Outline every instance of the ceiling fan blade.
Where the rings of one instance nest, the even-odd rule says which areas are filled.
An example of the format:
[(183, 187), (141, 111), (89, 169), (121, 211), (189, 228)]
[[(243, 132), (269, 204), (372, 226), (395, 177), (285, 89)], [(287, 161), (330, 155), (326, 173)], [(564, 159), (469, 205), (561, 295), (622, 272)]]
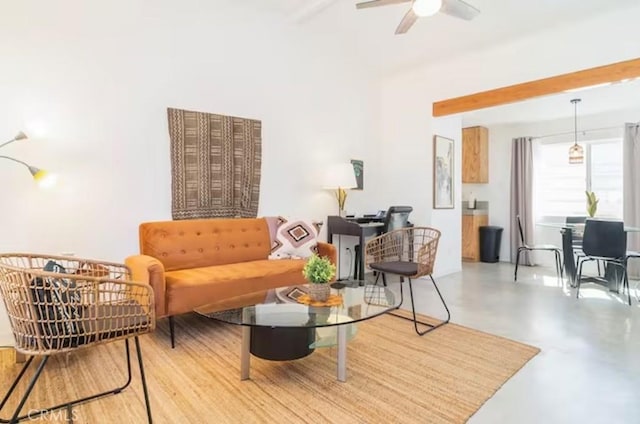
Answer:
[(356, 9), (361, 9), (373, 7), (384, 6), (411, 2), (413, 0), (374, 0), (370, 1), (363, 2), (356, 4)]
[(440, 12), (459, 18), (467, 20), (471, 20), (480, 14), (480, 10), (469, 4), (461, 0), (443, 0), (443, 4)]
[(395, 34), (403, 34), (407, 32), (413, 25), (417, 21), (418, 17), (413, 10), (414, 9), (409, 9), (396, 29)]

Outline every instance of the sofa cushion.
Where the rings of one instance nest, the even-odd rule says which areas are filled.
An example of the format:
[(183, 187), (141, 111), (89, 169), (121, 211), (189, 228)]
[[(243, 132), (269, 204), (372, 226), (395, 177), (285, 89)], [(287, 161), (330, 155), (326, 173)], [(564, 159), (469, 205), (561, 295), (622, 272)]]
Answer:
[(167, 290), (166, 295), (166, 301), (168, 306), (167, 315), (173, 315), (190, 311), (199, 306), (205, 305), (223, 299), (263, 290), (285, 286), (305, 283), (302, 271), (306, 260), (289, 259), (276, 261), (264, 260), (252, 261), (234, 264), (204, 267), (166, 272), (165, 277)]
[(271, 254), (269, 255), (269, 259), (287, 259), (292, 258), (294, 259), (307, 258), (317, 252), (317, 239), (319, 232), (321, 223), (314, 222), (300, 219), (283, 219), (281, 223), (278, 227), (276, 233), (276, 239), (272, 246)]
[(140, 250), (142, 254), (157, 258), (167, 271), (219, 265), (249, 261), (267, 259), (270, 251), (269, 230), (265, 218), (257, 219), (214, 219), (148, 222), (140, 225)]

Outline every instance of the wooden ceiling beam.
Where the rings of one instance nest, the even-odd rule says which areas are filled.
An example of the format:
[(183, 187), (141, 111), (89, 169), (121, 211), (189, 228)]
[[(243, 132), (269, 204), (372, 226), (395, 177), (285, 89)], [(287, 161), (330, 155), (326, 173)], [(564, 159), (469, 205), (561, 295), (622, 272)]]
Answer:
[(438, 117), (521, 101), (536, 97), (558, 93), (568, 90), (575, 89), (640, 77), (640, 58), (630, 60), (579, 71), (514, 85), (454, 98), (433, 102), (433, 116)]

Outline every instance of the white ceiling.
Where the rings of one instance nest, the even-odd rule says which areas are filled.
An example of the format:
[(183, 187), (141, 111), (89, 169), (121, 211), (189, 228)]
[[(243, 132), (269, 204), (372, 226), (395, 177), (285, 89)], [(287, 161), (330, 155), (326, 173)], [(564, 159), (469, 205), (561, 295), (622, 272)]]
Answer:
[[(410, 7), (410, 3), (359, 10), (354, 5), (361, 0), (253, 0), (256, 7), (279, 14), (289, 21), (313, 31), (337, 38), (343, 47), (366, 66), (371, 76), (387, 74), (423, 63), (431, 63), (457, 56), (568, 23), (613, 11), (638, 6), (638, 0), (464, 0), (481, 10), (481, 14), (471, 22), (440, 14), (426, 18), (420, 18), (406, 35), (394, 35), (395, 28)], [(640, 81), (574, 93), (564, 93), (519, 103), (472, 112), (463, 116), (465, 125), (488, 125), (506, 123), (543, 121), (573, 116), (573, 107), (570, 98), (582, 97), (578, 113), (585, 115), (640, 107)]]
[(420, 19), (406, 35), (394, 35), (395, 28), (410, 7), (410, 3), (358, 10), (354, 7), (358, 0), (253, 0), (260, 7), (276, 11), (301, 25), (306, 25), (315, 29), (337, 34), (374, 71), (386, 73), (427, 61), (437, 61), (514, 38), (528, 35), (535, 32), (617, 9), (638, 6), (637, 0), (465, 0), (482, 11), (480, 16), (469, 22), (442, 14)]

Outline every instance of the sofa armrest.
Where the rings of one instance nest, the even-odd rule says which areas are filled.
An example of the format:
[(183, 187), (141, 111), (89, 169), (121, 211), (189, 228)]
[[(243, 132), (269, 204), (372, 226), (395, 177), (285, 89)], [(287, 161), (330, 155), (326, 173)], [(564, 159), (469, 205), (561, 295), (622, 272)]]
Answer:
[(159, 318), (166, 315), (166, 303), (165, 299), (166, 289), (166, 284), (163, 264), (157, 259), (153, 257), (145, 255), (134, 255), (125, 259), (125, 264), (130, 268), (132, 276), (132, 280), (148, 284), (152, 287), (154, 294), (154, 298), (156, 317)]
[(322, 257), (328, 257), (332, 264), (337, 265), (337, 251), (335, 246), (331, 244), (322, 242), (317, 242), (318, 251), (318, 255)]

